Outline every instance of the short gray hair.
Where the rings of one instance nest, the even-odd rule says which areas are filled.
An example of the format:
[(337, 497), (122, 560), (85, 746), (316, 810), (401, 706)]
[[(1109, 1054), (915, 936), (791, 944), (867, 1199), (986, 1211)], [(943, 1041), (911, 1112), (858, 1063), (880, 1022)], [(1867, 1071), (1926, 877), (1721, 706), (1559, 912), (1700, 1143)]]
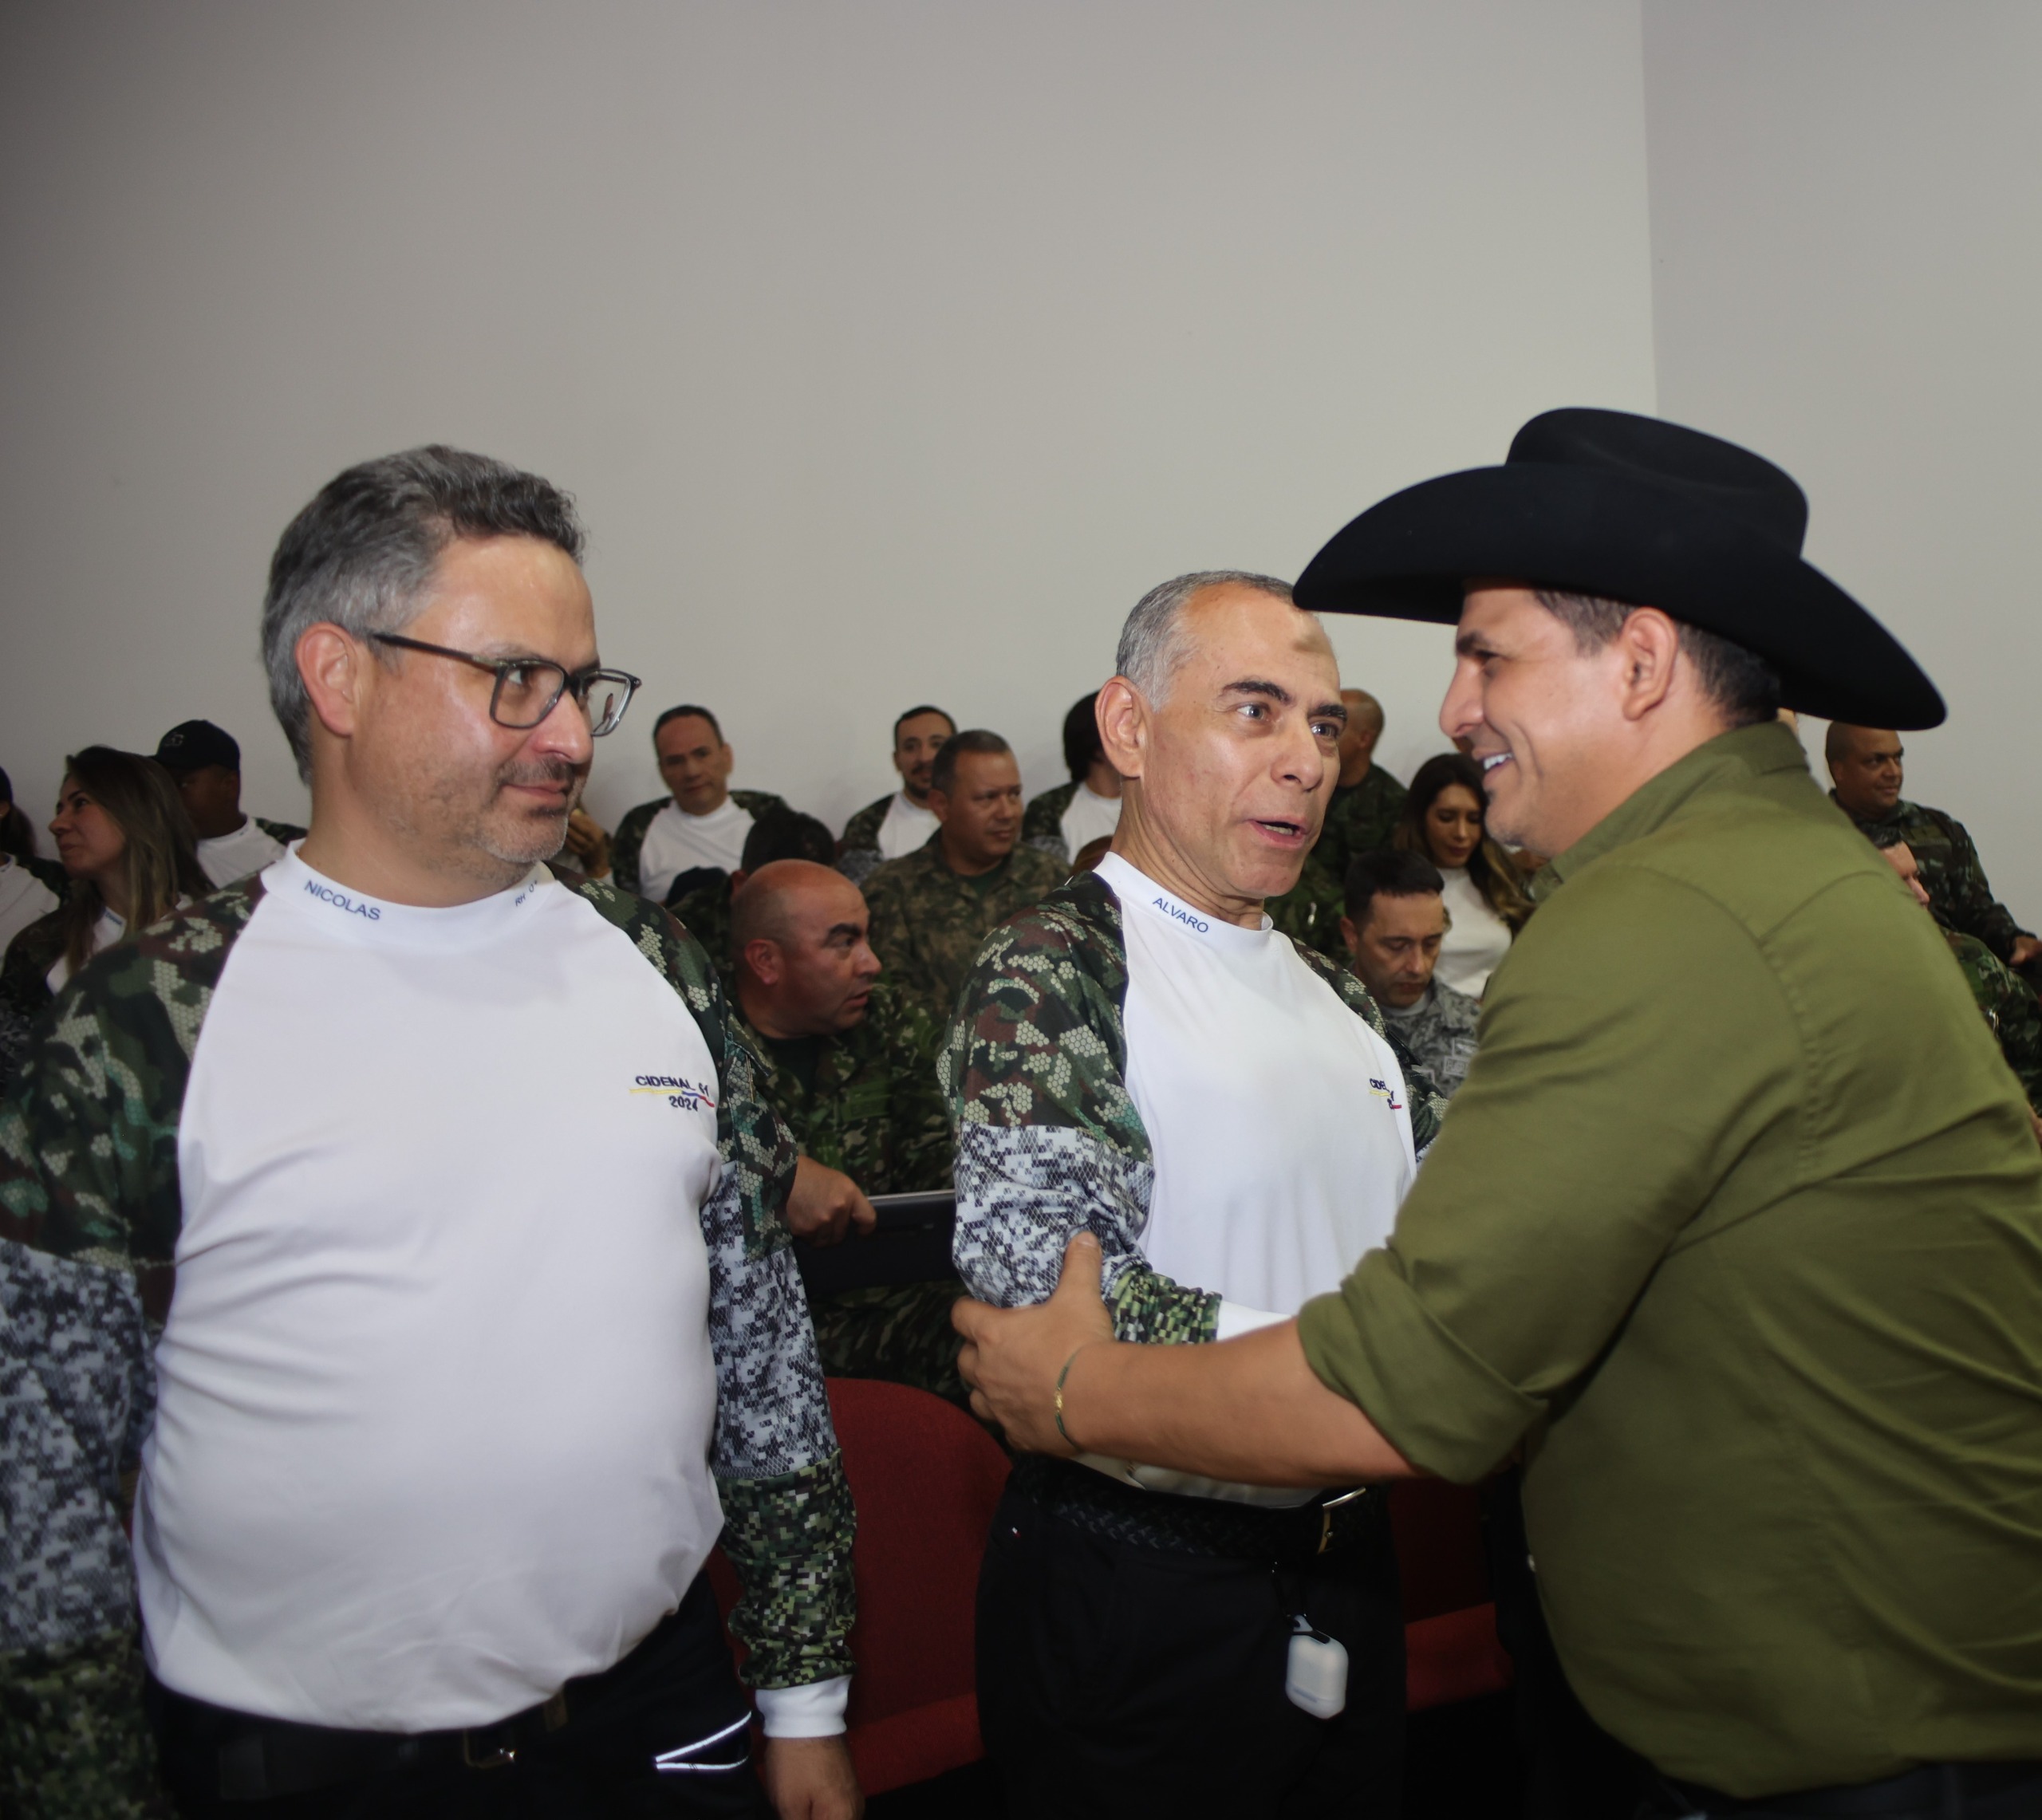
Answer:
[[(1775, 719), (1780, 706), (1782, 683), (1776, 670), (1765, 660), (1740, 644), (1677, 618), (1680, 651), (1694, 666), (1701, 691), (1736, 727)], [(1533, 589), (1535, 599), (1570, 629), (1578, 651), (1586, 656), (1606, 648), (1638, 605), (1610, 598), (1544, 588)]]
[(1128, 616), (1121, 632), (1116, 657), (1116, 673), (1126, 678), (1153, 704), (1160, 705), (1166, 697), (1173, 673), (1188, 653), (1181, 623), (1182, 609), (1193, 596), (1207, 588), (1238, 584), (1295, 605), (1291, 584), (1267, 575), (1239, 569), (1191, 572), (1157, 585), (1144, 595)]
[(547, 481), (493, 459), (433, 444), (358, 464), (329, 481), (286, 529), (272, 557), (262, 615), (262, 650), (272, 704), (304, 778), (310, 778), (309, 699), (294, 660), (297, 640), (313, 624), (336, 624), (358, 639), (399, 630), (416, 615), (438, 558), (455, 538), (524, 535), (554, 545), (579, 563), (585, 537), (571, 498)]

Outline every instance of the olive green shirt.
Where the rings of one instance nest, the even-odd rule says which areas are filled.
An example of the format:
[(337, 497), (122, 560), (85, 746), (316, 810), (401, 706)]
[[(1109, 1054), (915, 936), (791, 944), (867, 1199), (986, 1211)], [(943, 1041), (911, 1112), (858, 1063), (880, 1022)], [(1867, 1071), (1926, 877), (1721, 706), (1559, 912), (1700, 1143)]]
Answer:
[(1480, 1478), (1525, 1440), (1525, 1514), (1543, 1600), (1567, 1674), (1596, 1720), (1666, 1772), (1742, 1796), (1882, 1779), (1916, 1763), (2042, 1755), (2042, 1160), (2018, 1092), (1942, 939), (1884, 861), (1814, 786), (1795, 735), (1772, 723), (1724, 734), (1658, 775), (1552, 865), (1559, 883), (1490, 981), (1475, 1061), (1384, 1248), (1300, 1316), (1308, 1359), (1421, 1470), (1463, 1482)]

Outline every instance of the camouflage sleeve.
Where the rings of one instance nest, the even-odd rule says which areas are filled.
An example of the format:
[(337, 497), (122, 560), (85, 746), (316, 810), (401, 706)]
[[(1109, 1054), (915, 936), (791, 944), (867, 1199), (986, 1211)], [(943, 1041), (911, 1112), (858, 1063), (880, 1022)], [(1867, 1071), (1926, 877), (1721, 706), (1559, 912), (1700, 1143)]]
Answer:
[(1978, 939), (1945, 932), (1973, 997), (2032, 1106), (2042, 1111), (2042, 1008), (2032, 990)]
[(621, 890), (636, 895), (641, 888), (640, 861), (643, 844), (649, 824), (664, 805), (660, 801), (639, 806), (629, 812), (621, 820), (612, 839), (611, 881)]
[(1062, 818), (1073, 799), (1075, 786), (1066, 786), (1044, 791), (1029, 802), (1025, 810), (1021, 836), (1023, 845), (1043, 851), (1067, 865), (1072, 859), (1062, 830)]
[(884, 861), (884, 855), (877, 846), (854, 846), (847, 845), (839, 852), (835, 869), (853, 883), (861, 888)]
[(848, 1636), (855, 1613), (850, 1554), (855, 1523), (807, 1308), (783, 1214), (798, 1154), (791, 1134), (757, 1093), (752, 1055), (731, 1028), (716, 975), (703, 951), (667, 912), (593, 880), (576, 888), (596, 909), (624, 929), (682, 998), (719, 1061), (718, 1139), (723, 1167), (716, 1187), (700, 1211), (710, 1269), (709, 1335), (718, 1377), (717, 1424), (711, 1461), (727, 1519), (723, 1540), (743, 1588), (729, 1627), (748, 1646), (744, 1679), (759, 1688), (798, 1686), (851, 1672)]
[(1938, 815), (1950, 841), (1951, 851), (1944, 884), (1951, 926), (1982, 941), (2003, 962), (2010, 956), (2015, 940), (2023, 932), (2010, 912), (1993, 896), (1974, 842), (1961, 824), (1946, 816)]
[[(957, 1214), (952, 1258), (965, 1284), (979, 1299), (1009, 1306), (1046, 1300), (1057, 1282), (1067, 1240), (1081, 1228), (1096, 1235), (1103, 1251), (1103, 1287), (1118, 1337), (1141, 1342), (1209, 1341), (1216, 1337), (1220, 1297), (1179, 1284), (1149, 1267), (1137, 1249), (1154, 1184), (1147, 1135), (1125, 1086), (1124, 963), (1098, 932), (1067, 912), (1044, 905), (995, 929), (981, 947), (941, 1056), (941, 1077), (956, 1130)], [(1094, 880), (1090, 894), (1111, 899)]]
[(924, 1009), (913, 1002), (890, 995), (887, 1007), (889, 1155), (885, 1160), (884, 1180), (892, 1192), (936, 1189), (952, 1185), (954, 1145), (949, 1117), (937, 1074), (941, 1035)]
[[(166, 1301), (178, 1213), (175, 1124), (184, 1077), (184, 1049), (130, 947), (85, 971), (62, 996), (0, 1113), (0, 1722), (10, 1735), (9, 1762), (32, 1764), (39, 1811), (116, 1814), (153, 1811), (152, 1757), (130, 1656), (136, 1621), (130, 1554), (122, 1523), (121, 1473), (137, 1454), (154, 1406), (148, 1300), (158, 1314)], [(61, 1716), (53, 1730), (35, 1716)]]
[(919, 965), (907, 924), (902, 869), (909, 863), (905, 858), (877, 866), (861, 887), (869, 911), (868, 941), (881, 963), (885, 977), (896, 994), (931, 1004), (939, 995), (926, 973)]

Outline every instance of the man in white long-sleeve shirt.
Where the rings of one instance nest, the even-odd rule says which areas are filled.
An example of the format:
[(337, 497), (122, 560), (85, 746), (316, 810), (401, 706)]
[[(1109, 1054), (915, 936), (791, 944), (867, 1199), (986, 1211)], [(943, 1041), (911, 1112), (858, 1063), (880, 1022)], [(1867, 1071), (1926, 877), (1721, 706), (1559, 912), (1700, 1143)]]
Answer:
[[(958, 1129), (956, 1264), (976, 1296), (1011, 1306), (1047, 1296), (1074, 1231), (1097, 1235), (1116, 1330), (1125, 1339), (1201, 1343), (1288, 1318), (1383, 1239), (1438, 1120), (1436, 1100), (1409, 1101), (1398, 1053), (1358, 981), (1271, 927), (1263, 903), (1295, 884), (1333, 788), (1344, 711), (1330, 646), (1282, 581), (1237, 572), (1189, 574), (1150, 591), (1129, 618), (1098, 723), (1125, 794), (1111, 853), (988, 937), (964, 990), (943, 1063)], [(1077, 1463), (1023, 1457), (995, 1522), (980, 1591), (978, 1688), (984, 1731), (1015, 1815), (1395, 1814), (1400, 1775), (1404, 1664), (1396, 1569), (1381, 1492), (1256, 1490), (1090, 1456)]]
[[(132, 1701), (136, 1589), (163, 1775), (181, 1814), (270, 1819), (761, 1812), (739, 1691), (702, 1566), (720, 1534), (745, 1586), (733, 1618), (766, 1731), (766, 1784), (783, 1816), (853, 1820), (860, 1803), (843, 1743), (852, 1515), (784, 1220), (795, 1148), (757, 1095), (707, 957), (663, 910), (597, 882), (569, 886), (547, 871), (601, 735), (620, 719), (636, 679), (601, 667), (573, 505), (548, 483), (481, 457), (436, 447), (363, 464), (332, 481), (287, 529), (273, 560), (262, 633), (274, 703), (313, 790), (311, 833), (271, 865), (89, 963), (68, 986), (0, 1117), (0, 1459), (9, 1492), (0, 1571), (0, 1684), (16, 1668), (63, 1719), (30, 1771), (65, 1812), (153, 1812)], [(132, 1577), (118, 1485), (139, 1444)]]

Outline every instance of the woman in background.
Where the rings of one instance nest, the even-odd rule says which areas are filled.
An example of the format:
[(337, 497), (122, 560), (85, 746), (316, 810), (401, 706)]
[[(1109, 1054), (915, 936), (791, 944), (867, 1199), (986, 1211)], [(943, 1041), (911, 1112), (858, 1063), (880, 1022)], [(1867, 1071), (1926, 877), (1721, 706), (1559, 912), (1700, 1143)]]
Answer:
[(1456, 751), (1426, 760), (1414, 775), (1394, 844), (1429, 857), (1445, 880), (1443, 900), (1449, 920), (1435, 975), (1455, 989), (1477, 999), (1533, 908), (1512, 860), (1485, 832), (1486, 802), (1480, 767), (1473, 759)]
[(176, 784), (154, 759), (104, 747), (90, 747), (69, 758), (56, 813), (49, 825), (69, 887), (64, 903), (15, 935), (0, 966), (0, 1004), (32, 1018), (91, 957), (211, 888), (197, 860), (194, 833)]

